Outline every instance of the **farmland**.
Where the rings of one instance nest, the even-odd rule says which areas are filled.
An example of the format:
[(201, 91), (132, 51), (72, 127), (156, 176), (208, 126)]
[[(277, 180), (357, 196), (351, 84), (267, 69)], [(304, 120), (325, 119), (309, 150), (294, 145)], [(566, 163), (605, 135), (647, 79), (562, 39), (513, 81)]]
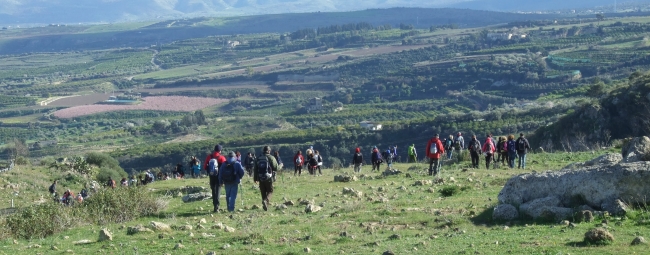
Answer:
[(195, 98), (176, 96), (167, 96), (163, 97), (147, 97), (143, 98), (143, 103), (135, 105), (86, 105), (76, 106), (54, 112), (54, 116), (61, 118), (72, 118), (99, 113), (118, 111), (141, 110), (167, 111), (186, 112), (191, 112), (222, 103), (227, 102), (227, 100), (222, 100), (206, 98)]

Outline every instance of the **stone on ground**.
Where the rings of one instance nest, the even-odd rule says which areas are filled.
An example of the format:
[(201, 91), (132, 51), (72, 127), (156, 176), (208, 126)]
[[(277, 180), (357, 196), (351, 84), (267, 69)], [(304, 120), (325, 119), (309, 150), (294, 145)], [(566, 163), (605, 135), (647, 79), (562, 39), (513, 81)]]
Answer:
[(150, 228), (155, 231), (158, 232), (167, 232), (171, 231), (171, 227), (168, 225), (164, 223), (152, 221), (150, 223)]
[(204, 200), (211, 199), (212, 197), (211, 193), (207, 192), (199, 192), (201, 193), (189, 194), (187, 195), (182, 197), (182, 201), (186, 203), (198, 201), (202, 201)]
[(109, 231), (108, 229), (101, 229), (99, 233), (99, 237), (98, 241), (100, 242), (105, 241), (112, 241), (113, 239), (112, 235)]
[(322, 207), (316, 205), (310, 204), (306, 206), (305, 211), (307, 213), (314, 213), (319, 211), (322, 210)]
[(512, 205), (508, 204), (500, 204), (495, 207), (492, 215), (494, 220), (499, 220), (508, 221), (516, 219), (519, 217), (519, 213), (516, 208)]
[(644, 237), (640, 236), (638, 236), (632, 241), (631, 245), (642, 245), (640, 244), (646, 245), (647, 243), (647, 242)]
[(585, 243), (596, 244), (607, 244), (614, 241), (614, 236), (605, 229), (603, 228), (595, 228), (586, 232), (584, 238)]

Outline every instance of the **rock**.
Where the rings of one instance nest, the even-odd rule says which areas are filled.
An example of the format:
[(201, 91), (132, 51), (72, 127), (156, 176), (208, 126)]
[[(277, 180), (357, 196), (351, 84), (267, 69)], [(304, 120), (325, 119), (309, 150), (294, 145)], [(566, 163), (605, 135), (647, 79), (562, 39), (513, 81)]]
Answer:
[(290, 200), (283, 203), (283, 204), (287, 206), (293, 206), (296, 204), (292, 201)]
[(59, 250), (57, 246), (52, 245), (50, 248), (50, 249), (54, 251), (58, 251)]
[(175, 250), (183, 249), (185, 246), (183, 244), (179, 243), (177, 243), (174, 247)]
[(612, 201), (612, 200), (604, 202), (601, 206), (603, 210), (608, 212), (612, 215), (617, 216), (623, 216), (627, 213), (628, 209), (628, 206), (623, 202), (619, 199), (616, 199)]
[(575, 216), (575, 220), (578, 222), (592, 222), (594, 219), (594, 217), (591, 211), (585, 210), (578, 212)]
[(361, 191), (357, 191), (351, 188), (344, 187), (342, 193), (345, 195), (351, 195), (355, 197), (361, 198), (363, 197), (363, 193)]
[(306, 247), (303, 249), (305, 253), (310, 253), (311, 251), (312, 250), (308, 247)]
[(311, 204), (310, 204), (306, 206), (305, 211), (307, 213), (314, 213), (319, 211), (322, 210), (322, 207)]
[(112, 235), (109, 231), (108, 229), (101, 229), (99, 233), (99, 237), (98, 241), (100, 242), (105, 241), (112, 241), (113, 239)]
[(254, 210), (259, 210), (260, 208), (260, 206), (256, 204), (252, 206), (251, 209)]
[(531, 201), (520, 205), (520, 212), (527, 215), (532, 217), (535, 219), (540, 217), (542, 212), (543, 208), (548, 207), (557, 207), (561, 204), (557, 197), (545, 197), (547, 198), (542, 198)]
[(301, 205), (307, 205), (312, 204), (315, 202), (308, 200), (302, 200), (298, 203)]
[(194, 237), (194, 234), (191, 232), (189, 232), (188, 237)]
[(560, 222), (560, 225), (565, 226), (569, 226), (570, 222), (568, 220), (564, 220)]
[(164, 223), (152, 221), (150, 223), (150, 228), (155, 231), (158, 232), (167, 232), (171, 231), (171, 230), (170, 226)]
[(613, 235), (603, 228), (595, 228), (586, 232), (584, 237), (584, 241), (585, 243), (594, 244), (607, 244), (614, 241), (614, 239)]
[(202, 233), (202, 237), (205, 238), (214, 238), (215, 236), (214, 234)]
[(395, 255), (395, 253), (389, 250), (385, 251), (382, 255)]
[(646, 245), (647, 243), (647, 242), (644, 237), (640, 236), (636, 236), (638, 237), (635, 237), (633, 241), (632, 240), (631, 245), (639, 245), (643, 244)]
[(540, 218), (551, 220), (555, 222), (571, 218), (573, 215), (573, 209), (569, 208), (559, 207), (543, 207), (541, 211)]
[(500, 204), (495, 207), (492, 216), (494, 220), (498, 220), (509, 221), (516, 219), (519, 217), (519, 213), (516, 208), (512, 205), (508, 204)]
[(412, 178), (412, 175), (410, 173), (406, 173), (405, 176), (407, 178)]
[(337, 175), (335, 176), (334, 177), (334, 182), (347, 182), (356, 181), (359, 179), (355, 176), (351, 176), (343, 175)]
[(236, 230), (232, 227), (226, 226), (224, 230), (226, 232), (230, 233), (234, 233)]
[(178, 228), (178, 229), (182, 231), (189, 231), (193, 229), (194, 228), (190, 225), (183, 225)]
[(186, 203), (198, 201), (202, 201), (204, 200), (211, 199), (212, 197), (211, 193), (207, 192), (201, 192), (199, 193), (189, 194), (185, 196), (182, 197), (182, 201)]
[(626, 163), (631, 163), (640, 161), (644, 161), (648, 160), (647, 156), (650, 152), (650, 138), (644, 136), (642, 137), (638, 137), (634, 138), (622, 147), (621, 151), (622, 157), (622, 161)]
[(394, 234), (388, 237), (388, 238), (392, 240), (394, 240), (401, 239), (401, 235), (397, 234)]
[(397, 170), (384, 170), (386, 171), (382, 172), (382, 175), (385, 176), (398, 175), (402, 173), (401, 171)]
[(210, 228), (213, 229), (224, 229), (225, 227), (226, 226), (222, 224), (224, 223), (218, 223), (214, 225)]
[(211, 252), (207, 252), (206, 255), (215, 255), (217, 254), (213, 251), (209, 251)]
[(152, 232), (154, 231), (148, 228), (146, 228), (142, 225), (140, 224), (133, 227), (128, 227), (127, 230), (127, 235), (131, 235), (136, 234), (142, 232)]
[(224, 244), (221, 248), (224, 250), (229, 249), (231, 247), (230, 244)]
[(41, 248), (41, 245), (37, 244), (32, 244), (34, 245), (30, 245), (26, 248), (32, 249), (30, 248)]
[(435, 193), (435, 190), (432, 188), (428, 188), (427, 191), (429, 193)]
[(281, 210), (279, 211), (283, 210), (286, 210), (288, 207), (284, 204), (280, 204), (276, 206), (276, 210)]
[(94, 243), (90, 240), (84, 239), (85, 240), (80, 240), (72, 243), (75, 245), (80, 245)]
[(610, 153), (607, 154), (603, 155), (591, 160), (584, 163), (582, 164), (585, 166), (610, 165), (614, 165), (622, 161), (624, 157), (620, 154)]
[[(626, 209), (625, 204), (615, 200), (624, 198), (630, 204), (642, 204), (650, 202), (650, 197), (645, 195), (650, 193), (650, 185), (646, 185), (650, 180), (650, 162), (639, 161), (635, 158), (638, 153), (650, 150), (650, 138), (645, 137), (641, 139), (635, 139), (624, 151), (623, 161), (612, 165), (604, 164), (596, 164), (592, 166), (586, 166), (573, 170), (552, 171), (541, 173), (522, 174), (509, 179), (499, 194), (498, 199), (500, 204), (510, 204), (517, 207), (538, 199), (555, 198), (560, 201), (553, 206), (560, 206), (568, 208), (573, 208), (586, 205), (592, 208), (605, 210), (614, 215), (622, 215)], [(616, 162), (612, 157), (605, 157), (596, 160), (600, 162)], [(525, 214), (538, 214), (535, 207), (527, 209)]]
[(202, 218), (199, 220), (199, 224), (206, 224), (207, 222), (208, 221), (204, 218)]

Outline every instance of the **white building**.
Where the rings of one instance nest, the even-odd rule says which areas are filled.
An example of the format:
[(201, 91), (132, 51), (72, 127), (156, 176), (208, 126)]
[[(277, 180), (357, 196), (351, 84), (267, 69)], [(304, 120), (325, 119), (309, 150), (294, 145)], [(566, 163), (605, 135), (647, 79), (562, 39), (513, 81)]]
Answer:
[(370, 121), (362, 121), (361, 123), (360, 121), (360, 126), (369, 130), (375, 131), (382, 130), (382, 126), (381, 124)]

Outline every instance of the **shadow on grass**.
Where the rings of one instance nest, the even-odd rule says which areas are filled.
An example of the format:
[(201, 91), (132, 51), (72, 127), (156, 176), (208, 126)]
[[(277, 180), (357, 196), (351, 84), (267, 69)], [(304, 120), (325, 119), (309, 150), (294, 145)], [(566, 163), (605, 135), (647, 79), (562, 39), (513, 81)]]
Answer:
[[(217, 213), (213, 213), (212, 210), (208, 210), (204, 211), (188, 212), (179, 213), (175, 215), (178, 217), (193, 217), (204, 216), (212, 214), (217, 214)], [(223, 213), (224, 212), (220, 212), (218, 213)]]
[(552, 219), (541, 218), (534, 220), (532, 218), (521, 215), (519, 219), (511, 221), (495, 220), (491, 217), (493, 216), (494, 206), (491, 206), (475, 216), (470, 219), (474, 225), (485, 225), (489, 227), (500, 225), (505, 225), (503, 224), (518, 226), (523, 226), (527, 224), (546, 225), (552, 225), (557, 223)]
[(571, 247), (588, 247), (589, 245), (583, 241), (578, 242), (574, 241), (572, 242), (570, 242), (566, 243), (566, 246)]

